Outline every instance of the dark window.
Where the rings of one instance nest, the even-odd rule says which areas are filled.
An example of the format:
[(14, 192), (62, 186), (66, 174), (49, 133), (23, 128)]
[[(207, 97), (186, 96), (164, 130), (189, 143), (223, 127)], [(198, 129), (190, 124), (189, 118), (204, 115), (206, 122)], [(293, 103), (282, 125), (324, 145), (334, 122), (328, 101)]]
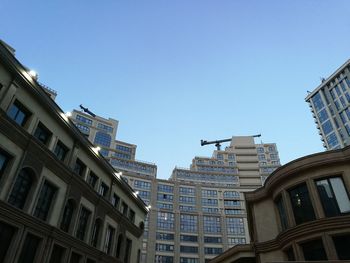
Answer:
[(285, 252), (287, 256), (288, 261), (295, 261), (295, 257), (294, 252), (292, 247), (289, 247)]
[(68, 232), (69, 230), (70, 225), (72, 218), (74, 210), (74, 204), (72, 200), (68, 200), (64, 209), (64, 211), (60, 227), (63, 231)]
[(222, 241), (221, 237), (215, 237), (209, 236), (205, 236), (204, 239), (204, 243), (221, 243)]
[(112, 205), (116, 208), (118, 208), (120, 201), (120, 197), (114, 193), (112, 199)]
[(110, 254), (112, 246), (115, 230), (113, 227), (109, 226), (108, 225), (106, 234), (105, 238), (104, 251), (106, 254)]
[(41, 239), (38, 237), (28, 233), (23, 244), (19, 259), (17, 262), (19, 263), (23, 263), (36, 262), (35, 259), (36, 253), (40, 243)]
[(74, 252), (72, 252), (70, 260), (70, 263), (80, 263), (82, 258), (82, 257), (81, 255)]
[(181, 241), (190, 242), (198, 242), (198, 238), (197, 236), (187, 235), (181, 235), (180, 238)]
[(35, 131), (34, 136), (36, 138), (41, 142), (46, 145), (47, 144), (49, 140), (52, 135), (52, 134), (40, 121)]
[(63, 263), (63, 259), (65, 254), (66, 249), (56, 244), (53, 247), (51, 254), (50, 260), (49, 263)]
[(105, 183), (101, 182), (100, 188), (99, 190), (99, 194), (104, 197), (106, 197), (108, 193), (109, 188)]
[(321, 239), (317, 240), (314, 240), (304, 243), (301, 244), (302, 250), (303, 250), (304, 258), (306, 261), (311, 260), (309, 261), (316, 260), (327, 260), (327, 257), (324, 249), (323, 244)]
[(18, 124), (22, 126), (24, 126), (29, 118), (31, 114), (29, 110), (26, 109), (20, 102), (16, 100), (7, 111), (7, 115), (12, 119)]
[(44, 221), (46, 220), (53, 200), (54, 199), (57, 188), (55, 187), (51, 184), (46, 181), (45, 181), (41, 190), (39, 198), (34, 212), (34, 216)]
[(7, 224), (0, 222), (0, 262), (4, 262), (5, 258), (13, 237), (16, 231), (17, 230), (13, 227)]
[(122, 202), (121, 209), (122, 214), (125, 216), (127, 216), (128, 206), (127, 207), (126, 203)]
[(91, 214), (91, 212), (85, 208), (83, 207), (82, 207), (79, 218), (77, 231), (76, 232), (76, 237), (81, 240), (84, 240), (86, 230), (88, 223), (89, 218)]
[(68, 148), (60, 141), (58, 141), (54, 150), (54, 153), (56, 156), (60, 161), (64, 161), (66, 155), (68, 151)]
[(118, 237), (117, 245), (116, 250), (116, 257), (119, 258), (120, 258), (120, 253), (123, 241), (123, 235), (120, 234)]
[(329, 178), (316, 181), (317, 187), (321, 201), (325, 214), (328, 217), (335, 216), (350, 212), (350, 202), (349, 197), (342, 181), (341, 177), (332, 177), (334, 178)]
[(334, 236), (333, 239), (334, 245), (337, 252), (338, 258), (340, 260), (350, 260), (350, 251), (349, 247), (350, 241), (350, 235), (348, 234), (349, 235)]
[(91, 245), (95, 247), (97, 247), (98, 241), (99, 239), (99, 235), (101, 227), (101, 221), (100, 219), (96, 219), (95, 222), (92, 233), (91, 241)]
[(130, 261), (130, 257), (132, 245), (132, 241), (130, 239), (126, 239), (126, 244), (124, 258), (124, 263), (129, 263)]
[(305, 183), (303, 183), (290, 190), (289, 189), (289, 193), (291, 201), (294, 214), (294, 216), (296, 224), (300, 224), (304, 222), (310, 221), (315, 219), (315, 216), (312, 204), (309, 195), (307, 187)]
[(129, 217), (130, 222), (134, 223), (135, 219), (135, 212), (134, 211), (130, 209), (129, 212), (128, 219)]
[(77, 159), (74, 167), (74, 173), (79, 174), (77, 175), (83, 176), (86, 169), (86, 165), (79, 159)]
[(88, 258), (86, 262), (87, 263), (96, 263), (96, 261)]
[(92, 188), (95, 188), (96, 184), (97, 180), (98, 182), (98, 177), (92, 172), (90, 171), (87, 182)]
[(0, 149), (0, 179), (4, 172), (10, 159), (10, 155)]
[(282, 229), (283, 230), (284, 230), (288, 227), (287, 216), (286, 214), (284, 205), (282, 197), (281, 196), (276, 200), (276, 204), (278, 211), (281, 225)]
[(31, 187), (33, 183), (33, 176), (29, 170), (27, 169), (22, 169), (18, 175), (14, 184), (13, 188), (9, 197), (8, 202), (12, 205), (20, 209), (23, 209), (28, 194), (29, 194)]
[(180, 246), (180, 252), (185, 253), (198, 253), (198, 247), (190, 246)]

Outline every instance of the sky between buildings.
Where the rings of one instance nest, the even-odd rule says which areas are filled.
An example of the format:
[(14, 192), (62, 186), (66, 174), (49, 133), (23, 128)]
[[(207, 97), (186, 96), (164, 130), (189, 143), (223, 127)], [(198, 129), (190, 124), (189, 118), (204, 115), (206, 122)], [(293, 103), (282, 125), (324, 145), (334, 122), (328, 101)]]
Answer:
[(324, 150), (308, 106), (304, 100), (308, 91), (319, 86), (321, 77), (327, 77), (349, 58), (350, 40), (350, 1), (302, 0), (298, 1), (196, 0), (123, 0), (71, 0), (33, 1), (1, 0), (0, 5), (1, 16), (0, 27), (0, 38), (15, 48), (17, 59), (39, 73), (39, 81), (58, 91), (57, 102), (63, 110), (70, 111), (82, 104), (98, 115), (120, 120), (117, 139), (138, 145), (137, 158), (158, 164), (158, 178), (168, 178), (175, 166), (188, 167), (194, 156), (210, 156), (215, 146), (200, 147), (200, 139), (211, 140), (225, 139), (235, 135), (263, 134), (256, 142), (276, 142), (283, 165), (296, 158)]

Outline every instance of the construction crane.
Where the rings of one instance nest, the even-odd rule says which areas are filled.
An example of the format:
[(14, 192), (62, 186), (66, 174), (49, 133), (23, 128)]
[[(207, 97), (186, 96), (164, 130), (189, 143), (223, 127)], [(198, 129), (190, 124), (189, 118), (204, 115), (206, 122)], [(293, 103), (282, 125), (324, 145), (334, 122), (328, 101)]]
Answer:
[[(228, 139), (219, 140), (211, 141), (201, 140), (201, 146), (212, 144), (216, 144), (214, 145), (216, 146), (218, 151), (220, 151), (221, 147), (221, 143), (226, 142), (228, 142), (232, 140), (232, 138)], [(258, 135), (252, 135), (252, 137), (261, 137), (261, 134), (256, 134)]]
[(93, 117), (96, 117), (96, 115), (87, 108), (83, 107), (83, 105), (81, 104), (79, 105), (82, 110), (87, 113)]

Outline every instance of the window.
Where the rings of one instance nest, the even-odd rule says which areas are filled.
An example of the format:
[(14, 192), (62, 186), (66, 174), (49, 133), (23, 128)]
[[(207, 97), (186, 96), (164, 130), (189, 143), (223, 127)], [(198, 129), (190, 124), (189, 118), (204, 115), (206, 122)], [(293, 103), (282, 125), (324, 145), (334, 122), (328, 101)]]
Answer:
[(191, 212), (196, 211), (196, 210), (195, 206), (191, 206), (179, 205), (179, 209), (180, 211)]
[(316, 181), (316, 184), (321, 201), (325, 214), (328, 217), (335, 216), (350, 212), (350, 202), (349, 197), (345, 188), (341, 177), (333, 177)]
[(100, 123), (98, 123), (97, 128), (102, 129), (108, 132), (112, 133), (113, 131), (113, 127)]
[(240, 235), (245, 235), (244, 227), (243, 218), (239, 218), (227, 217), (226, 220), (227, 233), (229, 234)]
[(180, 259), (180, 263), (198, 263), (199, 261), (199, 259), (197, 258), (193, 258), (181, 257)]
[(130, 222), (134, 223), (135, 219), (135, 212), (133, 210), (129, 209), (128, 220), (129, 218)]
[(76, 120), (77, 120), (81, 122), (85, 123), (91, 126), (92, 124), (92, 120), (80, 115), (76, 115)]
[(219, 209), (218, 208), (210, 207), (203, 207), (202, 210), (203, 212), (208, 213), (214, 214), (219, 213)]
[(174, 228), (174, 214), (169, 212), (158, 212), (157, 217), (157, 227), (158, 229), (173, 230)]
[(194, 197), (184, 196), (180, 196), (179, 198), (179, 202), (182, 203), (190, 203), (194, 204), (195, 203), (195, 199)]
[(3, 175), (6, 168), (10, 159), (10, 155), (0, 149), (0, 180), (2, 175)]
[(108, 192), (109, 188), (104, 182), (101, 182), (100, 188), (99, 190), (99, 194), (104, 197), (106, 197)]
[(225, 199), (226, 198), (230, 198), (239, 199), (240, 197), (240, 196), (239, 192), (235, 191), (225, 191), (223, 195)]
[(90, 128), (84, 125), (83, 125), (76, 123), (75, 122), (75, 126), (85, 135), (89, 135), (90, 132)]
[(338, 257), (339, 260), (349, 260), (350, 258), (350, 252), (349, 248), (350, 240), (350, 235), (348, 234), (346, 235), (334, 236), (333, 239), (334, 244)]
[(180, 252), (183, 253), (198, 253), (198, 247), (192, 246), (180, 246)]
[(101, 131), (97, 132), (94, 140), (94, 144), (98, 144), (102, 146), (109, 147), (110, 147), (111, 142), (112, 138), (111, 140), (111, 135), (107, 134), (108, 133), (100, 132)]
[(162, 209), (173, 210), (173, 204), (165, 203), (157, 202), (157, 208)]
[(229, 246), (233, 246), (239, 244), (246, 244), (246, 239), (244, 238), (233, 237), (229, 237), (227, 238)]
[(46, 145), (47, 145), (48, 142), (52, 135), (52, 134), (40, 121), (34, 133), (34, 137), (36, 138), (41, 142)]
[(151, 183), (149, 182), (137, 180), (135, 180), (134, 183), (134, 188), (145, 189), (150, 190), (151, 188)]
[(82, 207), (81, 210), (78, 222), (78, 226), (76, 232), (76, 237), (81, 240), (84, 240), (86, 231), (86, 229), (88, 225), (89, 218), (91, 214), (91, 212), (84, 207)]
[(158, 191), (160, 192), (173, 193), (173, 186), (169, 185), (158, 184)]
[(205, 254), (214, 255), (221, 254), (222, 252), (222, 248), (214, 248), (210, 247), (206, 247), (204, 248), (204, 252)]
[(202, 192), (202, 196), (211, 197), (217, 197), (217, 191), (215, 190), (211, 190), (203, 189)]
[(79, 159), (77, 159), (74, 167), (74, 173), (76, 173), (78, 175), (83, 176), (86, 169), (86, 165)]
[(230, 207), (239, 207), (241, 206), (241, 202), (236, 200), (224, 200), (224, 206), (227, 207), (227, 206)]
[(7, 112), (8, 117), (15, 121), (18, 124), (23, 127), (24, 126), (31, 115), (30, 111), (25, 107), (17, 100), (15, 100), (15, 101), (10, 107)]
[(289, 247), (285, 252), (287, 256), (288, 261), (295, 261), (295, 257), (293, 249), (293, 247)]
[(287, 216), (285, 210), (283, 200), (281, 196), (275, 201), (279, 215), (282, 231), (286, 229), (288, 226)]
[(314, 210), (313, 209), (306, 184), (304, 183), (303, 183), (288, 191), (289, 193), (295, 220), (295, 221), (297, 225), (308, 221), (314, 220), (315, 218)]
[(174, 251), (174, 245), (164, 244), (160, 243), (156, 243), (156, 251)]
[(17, 262), (19, 263), (36, 262), (35, 259), (36, 253), (40, 243), (41, 239), (38, 237), (28, 233), (23, 244), (19, 259), (18, 260)]
[(198, 236), (188, 235), (180, 235), (180, 240), (184, 242), (198, 242)]
[(258, 157), (259, 161), (261, 161), (266, 160), (266, 156), (263, 154), (259, 154)]
[(64, 261), (62, 261), (64, 257), (66, 249), (56, 244), (53, 247), (51, 254), (49, 263), (61, 263)]
[(127, 204), (123, 202), (122, 201), (121, 210), (122, 214), (125, 216), (127, 216), (128, 208)]
[(179, 190), (180, 194), (188, 195), (192, 195), (192, 197), (195, 193), (195, 188), (183, 187), (179, 187)]
[(51, 204), (54, 198), (57, 191), (57, 188), (53, 186), (53, 185), (46, 181), (45, 181), (42, 187), (37, 204), (34, 212), (34, 216), (44, 221), (46, 221), (49, 212), (51, 207)]
[(180, 230), (183, 232), (197, 232), (197, 222), (198, 220), (196, 215), (192, 215), (180, 214)]
[(158, 193), (157, 196), (157, 200), (160, 201), (172, 202), (173, 200), (173, 195), (169, 194)]
[(87, 181), (87, 182), (91, 187), (95, 189), (96, 183), (98, 181), (98, 177), (94, 173), (90, 171)]
[(115, 231), (115, 229), (109, 225), (107, 228), (107, 232), (106, 233), (104, 247), (103, 251), (107, 254), (110, 254), (113, 240)]
[(174, 240), (174, 234), (159, 232), (157, 232), (156, 235), (156, 239), (159, 240)]
[(202, 198), (202, 206), (217, 206), (218, 204), (218, 199), (212, 199)]
[(121, 233), (118, 237), (117, 245), (116, 250), (116, 257), (119, 258), (120, 258), (120, 253), (123, 242), (123, 236)]
[(68, 151), (68, 148), (59, 140), (56, 145), (55, 150), (54, 148), (54, 153), (56, 156), (60, 161), (64, 161), (66, 155)]
[(29, 193), (33, 183), (33, 174), (30, 170), (25, 168), (21, 170), (17, 177), (10, 195), (8, 201), (10, 204), (20, 209), (23, 209), (24, 205), (25, 205), (26, 199)]
[(222, 238), (220, 237), (204, 236), (204, 243), (222, 243)]
[(81, 255), (74, 252), (72, 252), (70, 260), (70, 263), (81, 263), (82, 256)]
[(118, 209), (118, 208), (120, 201), (120, 197), (114, 193), (112, 198), (112, 202), (111, 202), (114, 207)]
[(129, 263), (130, 259), (131, 250), (132, 246), (132, 241), (130, 239), (126, 239), (126, 244), (124, 258), (124, 263)]
[(1, 222), (0, 223), (0, 262), (4, 262), (8, 250), (11, 244), (13, 238), (15, 234), (16, 230), (15, 228), (5, 223)]
[(327, 256), (324, 249), (323, 244), (321, 239), (317, 239), (319, 240), (314, 240), (307, 242), (303, 243), (300, 245), (302, 249), (304, 255), (304, 259), (307, 261), (320, 260), (327, 260)]
[(204, 233), (221, 233), (221, 224), (220, 217), (204, 216), (203, 217), (203, 223)]
[(173, 256), (157, 255), (156, 254), (154, 263), (171, 263), (175, 262), (173, 260)]
[(91, 244), (93, 247), (97, 247), (98, 243), (99, 237), (101, 226), (102, 224), (101, 219), (96, 219), (93, 227), (92, 235), (91, 240)]
[(72, 218), (74, 210), (74, 201), (70, 199), (69, 201), (68, 199), (66, 206), (65, 206), (63, 215), (60, 227), (62, 231), (68, 232), (69, 230), (70, 225)]

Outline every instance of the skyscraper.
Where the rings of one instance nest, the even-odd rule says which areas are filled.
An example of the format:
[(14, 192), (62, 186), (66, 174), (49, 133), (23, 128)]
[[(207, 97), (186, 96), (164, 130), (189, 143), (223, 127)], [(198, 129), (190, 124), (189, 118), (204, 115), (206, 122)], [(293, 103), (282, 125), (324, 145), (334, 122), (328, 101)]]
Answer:
[(350, 144), (350, 60), (348, 60), (330, 76), (326, 79), (323, 79), (321, 84), (313, 91), (309, 93), (305, 100), (309, 103), (312, 112), (324, 146), (328, 150), (341, 148)]

